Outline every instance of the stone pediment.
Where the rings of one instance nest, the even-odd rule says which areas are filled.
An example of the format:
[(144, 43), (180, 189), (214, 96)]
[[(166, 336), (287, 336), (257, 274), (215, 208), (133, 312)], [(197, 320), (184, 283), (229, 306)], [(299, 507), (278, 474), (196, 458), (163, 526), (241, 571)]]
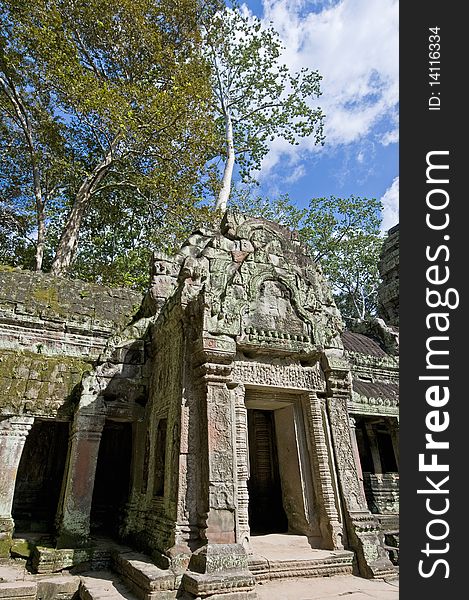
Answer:
[[(199, 231), (192, 235), (177, 255), (172, 259), (173, 267), (154, 279), (154, 290), (160, 290), (159, 278), (172, 279), (167, 292), (185, 304), (203, 296), (203, 330), (214, 335), (228, 335), (235, 338), (238, 346), (274, 350), (281, 352), (309, 354), (323, 348), (342, 348), (340, 337), (342, 320), (333, 300), (331, 291), (318, 266), (311, 258), (307, 247), (296, 239), (291, 231), (267, 220), (245, 217), (238, 213), (226, 212), (218, 232)], [(155, 297), (162, 294), (155, 291)]]
[(308, 322), (298, 314), (292, 302), (291, 293), (288, 287), (279, 280), (264, 279), (253, 292), (253, 296), (241, 315), (241, 331), (237, 338), (239, 347), (260, 346), (265, 345), (279, 349), (289, 350), (293, 348), (300, 351), (306, 349), (308, 345), (313, 343), (311, 328)]

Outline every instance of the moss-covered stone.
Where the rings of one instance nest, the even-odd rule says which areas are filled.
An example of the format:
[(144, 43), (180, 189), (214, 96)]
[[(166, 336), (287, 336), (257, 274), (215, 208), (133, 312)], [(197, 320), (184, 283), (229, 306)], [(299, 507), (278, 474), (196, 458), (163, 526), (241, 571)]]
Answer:
[(52, 573), (90, 563), (95, 552), (95, 548), (91, 547), (71, 549), (61, 549), (51, 548), (44, 546), (34, 546), (32, 556), (32, 565), (34, 572), (39, 574), (46, 573)]
[(84, 373), (92, 368), (92, 363), (75, 357), (63, 356), (41, 356), (29, 351), (0, 350), (0, 414), (30, 414), (36, 416), (55, 417), (61, 408), (72, 402), (77, 386), (80, 382)]
[(5, 558), (9, 558), (10, 554), (10, 549), (12, 544), (12, 540), (9, 534), (2, 534), (0, 537), (0, 559)]
[(19, 556), (23, 558), (29, 558), (31, 555), (34, 547), (32, 543), (26, 539), (19, 538), (17, 539), (13, 539), (11, 546), (11, 550), (10, 551), (12, 556)]
[(113, 288), (92, 284), (78, 280), (71, 280), (55, 277), (47, 274), (15, 269), (7, 266), (0, 266), (0, 307), (4, 302), (17, 303), (16, 314), (29, 314), (39, 317), (43, 316), (47, 319), (54, 317), (68, 323), (87, 316), (98, 322), (109, 322), (113, 328), (120, 328), (127, 324), (138, 309), (142, 299), (142, 295), (129, 289)]

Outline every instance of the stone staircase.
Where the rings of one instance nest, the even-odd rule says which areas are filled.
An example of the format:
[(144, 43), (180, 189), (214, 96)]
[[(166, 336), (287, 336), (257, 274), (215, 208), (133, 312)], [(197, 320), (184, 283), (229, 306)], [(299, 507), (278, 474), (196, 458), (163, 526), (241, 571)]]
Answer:
[(272, 534), (263, 536), (255, 536), (251, 538), (252, 554), (249, 558), (248, 565), (255, 578), (256, 582), (285, 578), (312, 577), (317, 577), (352, 574), (354, 553), (346, 550), (328, 550), (312, 549), (305, 536), (278, 534)]
[[(8, 581), (0, 579), (0, 600), (87, 600), (176, 600), (187, 600), (195, 596), (181, 590), (182, 573), (157, 567), (148, 556), (108, 540), (101, 540), (91, 560), (73, 567), (71, 573), (60, 572), (31, 575), (24, 570), (11, 576)], [(256, 583), (287, 578), (305, 578), (352, 574), (353, 553), (345, 550), (315, 550), (310, 547), (305, 536), (283, 535), (270, 535), (251, 538), (252, 552), (249, 556), (248, 565)], [(39, 563), (44, 566), (53, 564), (48, 557)], [(233, 594), (222, 594), (227, 600)]]
[(94, 572), (85, 573), (80, 576), (80, 583), (78, 591), (78, 596), (80, 600), (138, 600), (138, 597), (132, 593), (129, 589), (117, 575), (110, 571), (92, 571)]

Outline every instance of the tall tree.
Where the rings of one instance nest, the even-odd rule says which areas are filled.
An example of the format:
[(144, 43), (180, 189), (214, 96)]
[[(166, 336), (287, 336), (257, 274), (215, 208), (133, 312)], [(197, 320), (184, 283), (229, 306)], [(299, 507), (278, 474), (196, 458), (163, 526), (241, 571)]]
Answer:
[(216, 207), (225, 210), (230, 193), (235, 163), (239, 166), (241, 178), (249, 178), (253, 171), (260, 167), (263, 157), (267, 154), (269, 142), (278, 136), (295, 145), (300, 137), (313, 136), (316, 143), (323, 143), (323, 115), (320, 107), (312, 108), (310, 103), (321, 94), (319, 73), (305, 68), (296, 73), (290, 73), (288, 67), (281, 62), (282, 45), (279, 36), (272, 27), (264, 28), (256, 17), (246, 16), (236, 4), (233, 8), (225, 7), (206, 23), (205, 34), (206, 55), (212, 70), (212, 84), (214, 92), (214, 102), (212, 106), (221, 142), (218, 152), (224, 162), (222, 180), (218, 190)]
[(89, 208), (112, 191), (119, 190), (123, 208), (130, 210), (135, 199), (149, 198), (156, 204), (175, 205), (190, 197), (213, 140), (206, 114), (211, 93), (208, 67), (201, 53), (199, 20), (202, 8), (198, 0), (89, 0), (85, 3), (77, 0), (0, 0), (0, 152), (8, 157), (6, 173), (1, 181), (0, 198), (5, 206), (14, 207), (19, 218), (35, 214), (36, 268), (41, 269), (47, 239), (46, 228), (51, 221), (62, 224), (51, 266), (53, 274), (65, 274), (75, 258), (81, 226)]

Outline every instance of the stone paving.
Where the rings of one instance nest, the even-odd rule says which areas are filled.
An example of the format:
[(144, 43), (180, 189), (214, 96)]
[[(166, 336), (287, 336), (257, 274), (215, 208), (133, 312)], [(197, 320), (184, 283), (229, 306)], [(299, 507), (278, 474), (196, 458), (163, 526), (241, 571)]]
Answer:
[(326, 578), (294, 579), (267, 582), (256, 586), (256, 591), (260, 600), (392, 600), (399, 600), (399, 584), (398, 579), (388, 580), (369, 580), (350, 575), (338, 575)]
[[(71, 598), (77, 591), (81, 581), (80, 597), (89, 600), (135, 600), (135, 596), (127, 590), (116, 573), (104, 572), (83, 573), (80, 577), (67, 574), (33, 575), (25, 569), (24, 560), (9, 560), (0, 565), (0, 600), (17, 598), (50, 600), (61, 598)], [(335, 575), (330, 577), (300, 578), (292, 578), (259, 582), (255, 587), (259, 600), (399, 600), (399, 578), (370, 580), (351, 575)], [(258, 538), (254, 543), (257, 551), (279, 559), (287, 557), (306, 558), (310, 553), (327, 554), (327, 551), (310, 550), (299, 535), (290, 548), (283, 546), (281, 536), (272, 536), (266, 539)]]

